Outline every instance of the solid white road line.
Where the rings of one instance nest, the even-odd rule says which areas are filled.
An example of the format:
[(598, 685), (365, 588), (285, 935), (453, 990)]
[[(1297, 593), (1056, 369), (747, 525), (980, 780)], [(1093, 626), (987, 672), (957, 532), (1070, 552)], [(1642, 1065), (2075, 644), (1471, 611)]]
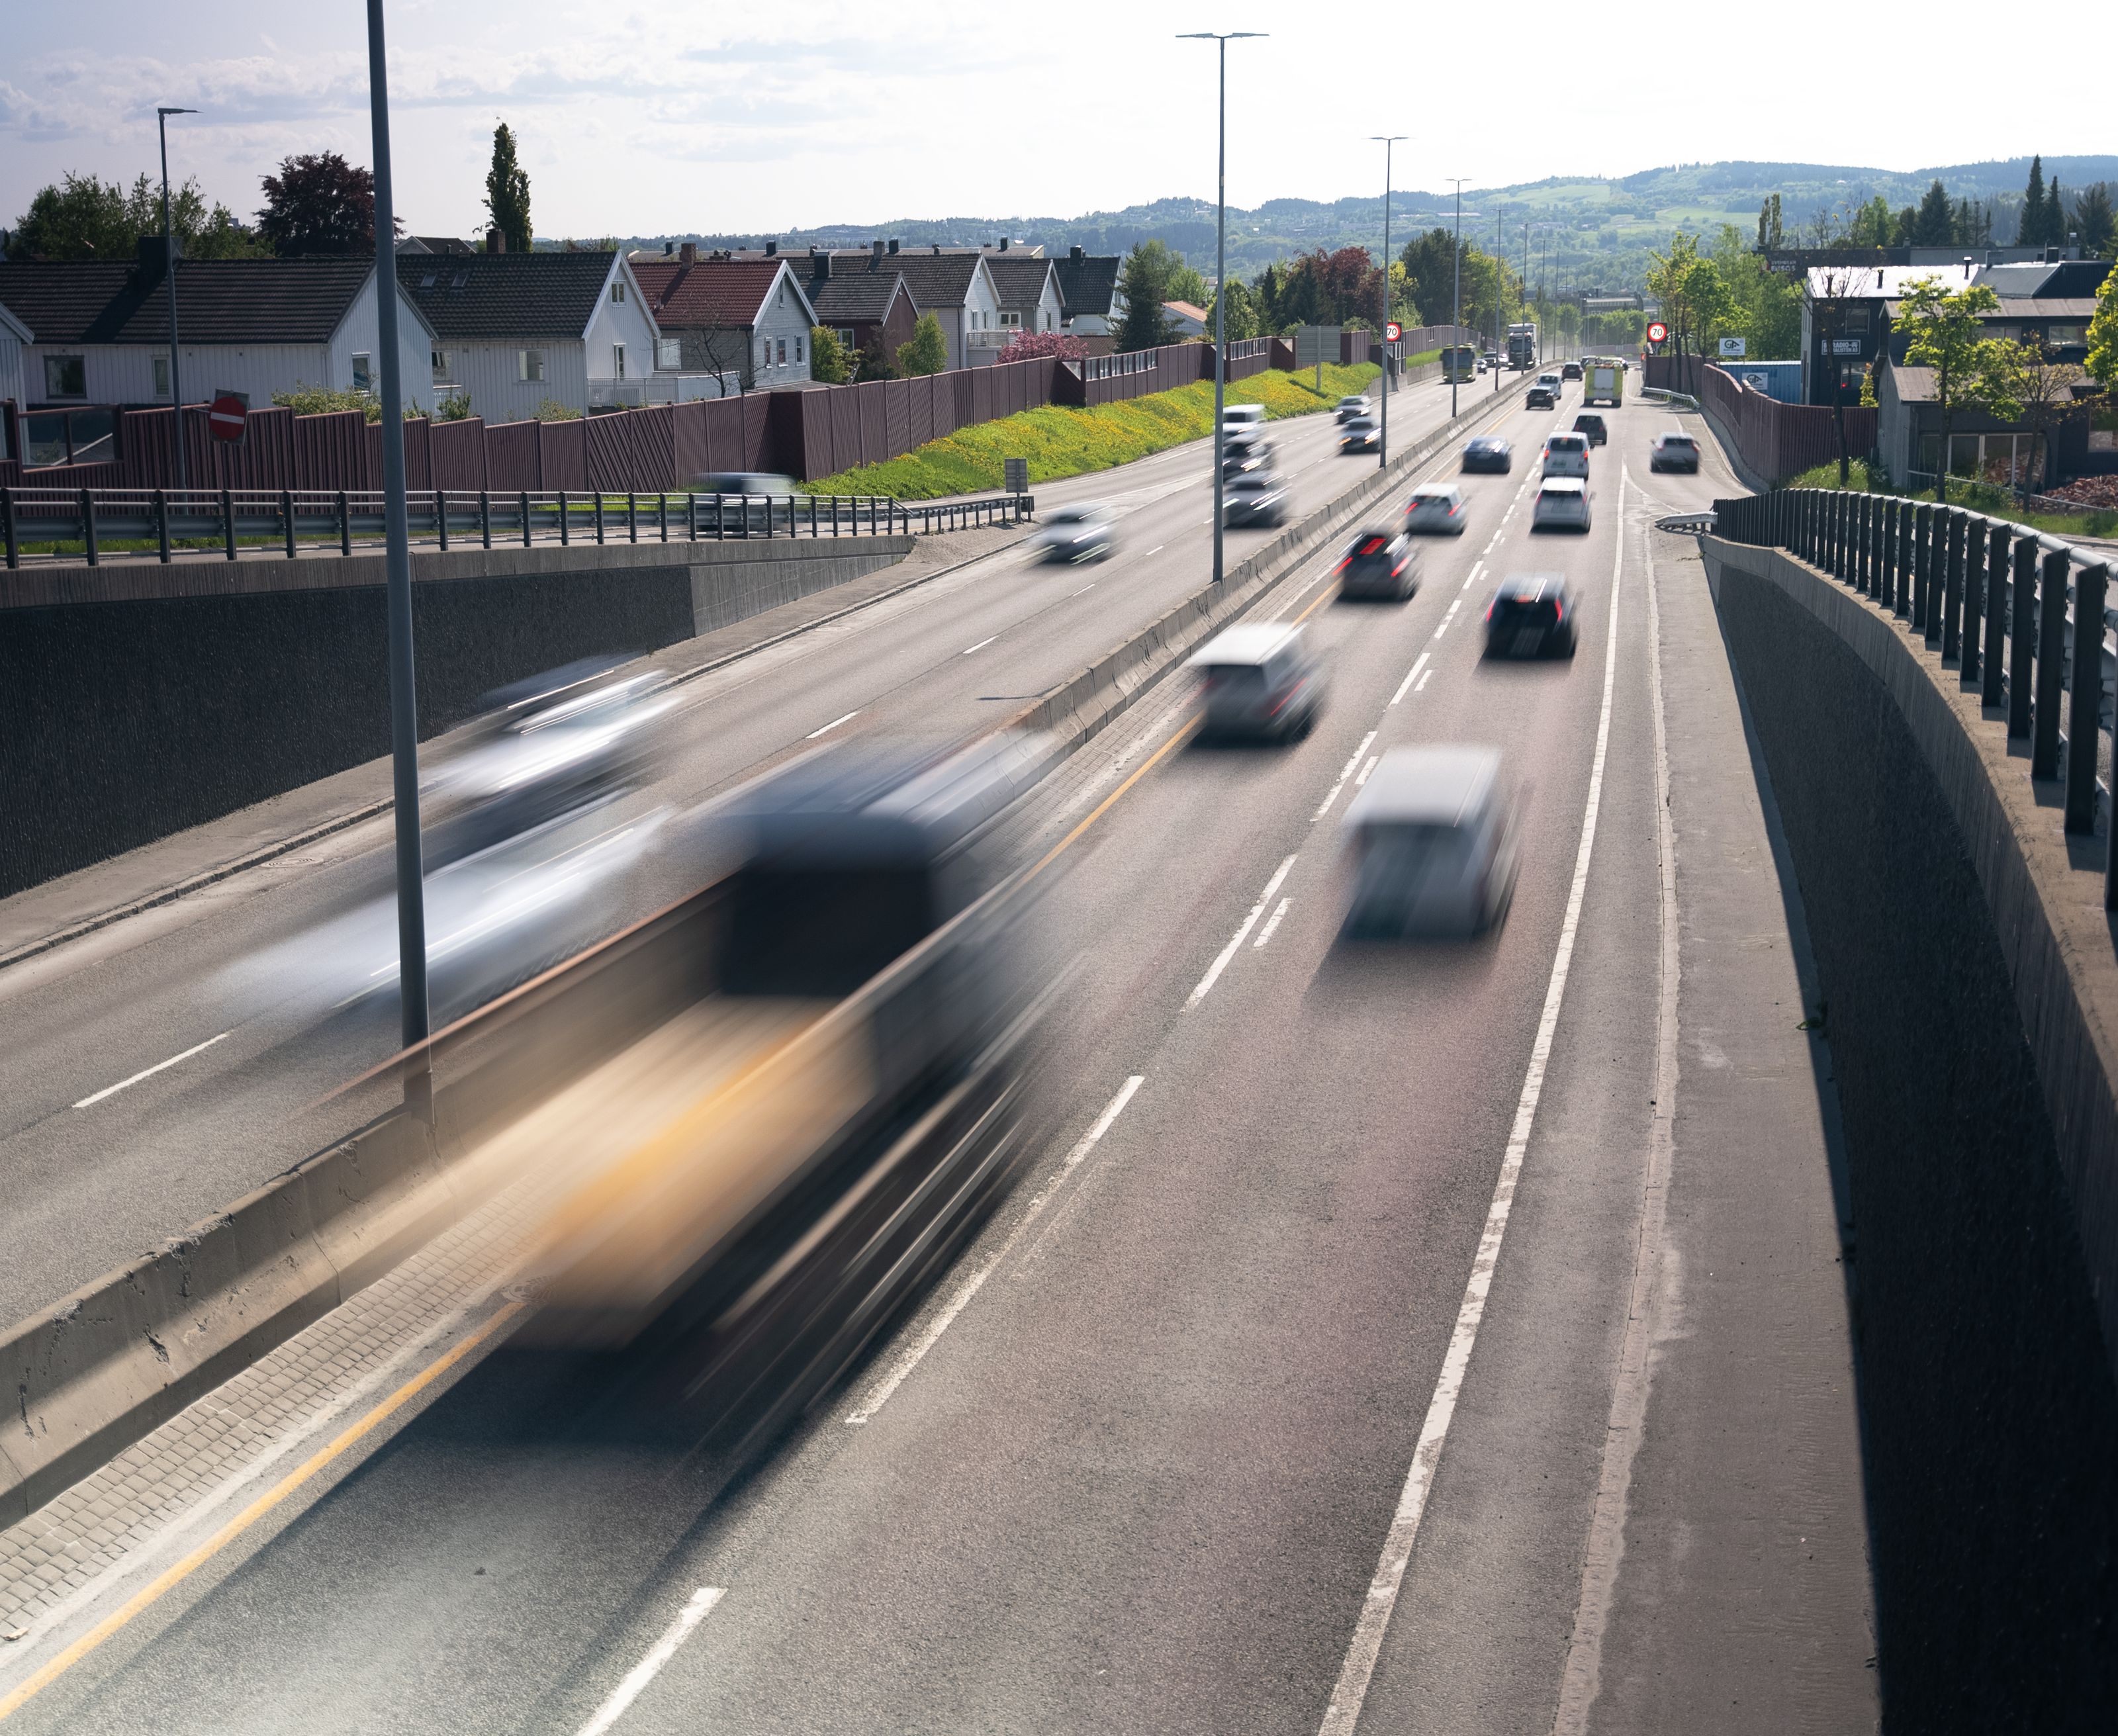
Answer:
[(1420, 673), (1422, 667), (1429, 661), (1430, 653), (1422, 652), (1414, 663), (1390, 703), (1391, 706), (1396, 705), (1406, 695)]
[(1370, 756), (1355, 780), (1356, 787), (1363, 787), (1378, 763), (1380, 756)]
[(993, 635), (966, 649), (961, 654), (969, 655), (994, 642), (998, 635)]
[(1272, 916), (1267, 921), (1253, 944), (1255, 948), (1262, 949), (1269, 940), (1291, 904), (1291, 898), (1283, 898)]
[(1074, 593), (1070, 593), (1068, 600), (1082, 594), (1085, 594), (1087, 591), (1095, 588), (1095, 583), (1092, 581), (1089, 584), (1084, 586)]
[(1414, 690), (1415, 693), (1424, 690), (1426, 686), (1432, 678), (1434, 672), (1433, 669), (1429, 669), (1420, 679)]
[(1266, 885), (1260, 898), (1185, 1003), (1185, 1011), (1195, 1008), (1210, 990), (1279, 889), (1297, 858), (1291, 853), (1281, 864)]
[(816, 739), (831, 732), (859, 714), (858, 709), (844, 714), (809, 734), (807, 739)]
[(1322, 818), (1330, 807), (1340, 789), (1356, 770), (1377, 732), (1371, 730), (1362, 741), (1342, 770), (1337, 780), (1312, 817), (1312, 824)]
[(872, 1419), (932, 1348), (1043, 1212), (1053, 1195), (1101, 1140), (1144, 1083), (1144, 1076), (1134, 1075), (1128, 1079), (1065, 1159), (1050, 1185), (1033, 1198), (1023, 1217), (993, 1256), (963, 1284), (847, 1420), (849, 1426), (861, 1426)]
[(233, 1032), (224, 1032), (77, 1101), (71, 1106), (77, 1110), (89, 1107), (135, 1084), (176, 1065), (226, 1039)]
[(1673, 1164), (1674, 1111), (1680, 1083), (1679, 1032), (1680, 940), (1667, 732), (1661, 667), (1658, 599), (1650, 532), (1644, 517), (1641, 524), (1645, 571), (1660, 884), (1660, 976), (1655, 1097), (1626, 1322), (1607, 1425), (1599, 1488), (1583, 1562), (1580, 1592), (1555, 1718), (1555, 1736), (1582, 1736), (1599, 1691), (1602, 1644), (1622, 1559), (1634, 1466), (1642, 1442), (1653, 1376), (1651, 1350), (1669, 1330), (1665, 1238), (1667, 1192)]
[[(1385, 1636), (1402, 1586), (1484, 1311), (1546, 1074), (1570, 966), (1593, 852), (1607, 753), (1615, 687), (1617, 626), (1624, 540), (1621, 533), (1615, 556), (1601, 709), (1575, 865), (1547, 992), (1509, 1139), (1467, 1286), (1397, 1508), (1321, 1727), (1320, 1736), (1353, 1736)], [(1622, 527), (1625, 482), (1621, 473), (1619, 510)]]
[(648, 1654), (630, 1671), (599, 1710), (580, 1729), (577, 1736), (605, 1736), (714, 1607), (726, 1595), (724, 1587), (702, 1587), (695, 1593)]

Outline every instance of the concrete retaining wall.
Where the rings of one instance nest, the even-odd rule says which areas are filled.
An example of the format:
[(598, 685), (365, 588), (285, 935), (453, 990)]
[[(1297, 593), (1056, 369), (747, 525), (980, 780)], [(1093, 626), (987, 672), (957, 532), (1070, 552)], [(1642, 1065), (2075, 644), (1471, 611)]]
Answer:
[[(380, 555), (290, 561), (50, 567), (11, 576), (0, 614), (0, 897), (382, 755), (389, 750), (383, 562)], [(415, 626), (422, 734), (437, 734), (471, 716), (479, 696), (504, 684), (591, 653), (652, 651), (896, 563), (914, 546), (911, 537), (465, 550), (414, 556)]]
[(2112, 1096), (2118, 963), (2101, 903), (2101, 845), (2072, 860), (2055, 790), (2033, 785), (1996, 721), (1898, 624), (1856, 594), (1784, 553), (1701, 538), (1723, 629), (1785, 825), (1808, 917), (1843, 1115), (1853, 1213), (1857, 1338), (1887, 1728), (1925, 1731), (2102, 1729), (2118, 1692), (2118, 1120)]

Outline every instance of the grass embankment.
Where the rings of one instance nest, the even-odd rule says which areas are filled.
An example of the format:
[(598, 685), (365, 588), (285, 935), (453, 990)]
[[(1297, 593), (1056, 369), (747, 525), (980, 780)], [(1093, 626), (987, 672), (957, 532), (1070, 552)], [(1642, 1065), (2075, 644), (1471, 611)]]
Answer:
[[(2014, 492), (1992, 484), (1954, 477), (1948, 486), (1948, 503), (2019, 524), (2056, 535), (2105, 538), (2118, 535), (2118, 512), (2093, 510), (2074, 515), (2023, 510)], [(1908, 491), (1890, 487), (1882, 476), (1872, 476), (1866, 461), (1857, 459), (1851, 463), (1847, 488), (1852, 492), (1906, 495)], [(1783, 486), (1791, 488), (1836, 489), (1841, 487), (1836, 461), (1813, 468), (1788, 480)], [(1931, 489), (1926, 489), (1917, 497), (1931, 499)]]
[[(1085, 409), (1050, 405), (967, 427), (882, 464), (861, 466), (802, 486), (809, 494), (867, 495), (918, 500), (999, 489), (1003, 485), (1005, 458), (1026, 458), (1031, 485), (1112, 467), (1212, 433), (1214, 385), (1209, 381), (1138, 398)], [(1262, 404), (1269, 420), (1326, 410), (1341, 396), (1366, 390), (1380, 372), (1372, 364), (1324, 367), (1320, 391), (1314, 367), (1295, 373), (1269, 372), (1229, 384), (1227, 402)]]

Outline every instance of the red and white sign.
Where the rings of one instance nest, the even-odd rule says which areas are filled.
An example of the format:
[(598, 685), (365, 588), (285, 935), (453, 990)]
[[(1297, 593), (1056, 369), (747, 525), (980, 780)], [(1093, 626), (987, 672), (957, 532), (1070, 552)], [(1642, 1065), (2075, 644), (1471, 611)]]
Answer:
[(210, 433), (214, 439), (225, 442), (238, 441), (243, 437), (247, 422), (247, 407), (243, 399), (232, 394), (224, 394), (212, 400), (209, 407), (207, 419)]
[(1649, 323), (1646, 330), (1646, 335), (1650, 344), (1659, 344), (1666, 341), (1668, 336), (1668, 328), (1665, 323), (1657, 321)]
[(1386, 339), (1390, 342), (1399, 341), (1402, 336), (1403, 329), (1400, 322), (1390, 321), (1386, 324), (1385, 330)]

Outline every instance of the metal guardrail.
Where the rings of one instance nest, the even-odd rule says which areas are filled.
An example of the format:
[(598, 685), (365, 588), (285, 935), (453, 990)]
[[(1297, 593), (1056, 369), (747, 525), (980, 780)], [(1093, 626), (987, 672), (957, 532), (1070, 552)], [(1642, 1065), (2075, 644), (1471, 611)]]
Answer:
[[(922, 534), (1027, 521), (1035, 510), (1033, 496), (1003, 494), (947, 503), (905, 503), (889, 497), (671, 492), (627, 494), (422, 490), (407, 495), (411, 533), (419, 544), (445, 552), (454, 547), (724, 540), (756, 538)], [(80, 543), (81, 552), (28, 556), (32, 561), (154, 558), (166, 565), (179, 554), (235, 561), (247, 542), (253, 555), (272, 544), (288, 558), (331, 551), (350, 556), (356, 539), (381, 538), (384, 532), (383, 496), (380, 491), (72, 490), (16, 487), (0, 489), (0, 533), (8, 570), (20, 569), (28, 542)], [(150, 544), (140, 550), (107, 550), (107, 542)], [(192, 542), (212, 546), (195, 550), (178, 546)]]
[[(1935, 502), (1832, 490), (1785, 489), (1714, 504), (1716, 533), (1735, 542), (1783, 548), (1844, 582), (1908, 623), (1945, 663), (1955, 663), (1965, 686), (1977, 683), (1983, 705), (2005, 709), (2008, 736), (2028, 741), (2032, 778), (2063, 780), (2065, 831), (2093, 837), (2106, 785), (2098, 779), (2099, 760), (2111, 764), (2101, 738), (2111, 732), (2118, 696), (2118, 608), (2110, 604), (2112, 562), (2095, 552), (2008, 520)], [(2105, 908), (2118, 910), (2118, 854), (2106, 841)]]

